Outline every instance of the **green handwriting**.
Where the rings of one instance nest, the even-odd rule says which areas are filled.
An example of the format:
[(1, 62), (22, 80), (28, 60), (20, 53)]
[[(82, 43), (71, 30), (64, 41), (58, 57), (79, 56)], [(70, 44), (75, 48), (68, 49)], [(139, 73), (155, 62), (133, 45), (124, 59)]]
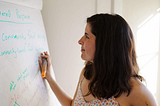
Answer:
[(27, 23), (29, 22), (23, 23), (25, 22), (21, 23), (23, 22), (17, 22), (4, 20), (0, 20), (0, 22), (4, 22), (17, 24), (33, 24), (31, 23)]
[(29, 75), (29, 72), (27, 71), (27, 67), (23, 72), (20, 72), (20, 75), (18, 75), (17, 83), (18, 82), (20, 81), (21, 82), (22, 77), (24, 81)]
[(19, 14), (19, 10), (17, 8), (16, 11), (17, 18), (22, 19), (24, 22), (24, 19), (30, 20), (30, 16), (29, 15)]
[(30, 30), (28, 30), (28, 36), (31, 40), (31, 37), (33, 39), (34, 38), (39, 39), (43, 39), (45, 41), (46, 40), (46, 36), (45, 35), (35, 34), (35, 32), (33, 32)]
[(16, 51), (12, 48), (11, 50), (7, 50), (2, 52), (0, 52), (0, 56), (8, 55), (13, 54), (15, 54), (14, 58), (17, 58), (17, 51)]
[(11, 14), (9, 9), (8, 12), (4, 12), (0, 11), (0, 16), (11, 17)]
[(10, 50), (8, 50), (0, 52), (0, 56), (8, 55), (15, 54), (14, 58), (17, 58), (17, 53), (20, 53), (18, 54), (25, 52), (26, 52), (25, 46), (21, 49), (17, 48), (17, 50), (13, 50), (15, 49), (13, 48)]
[(28, 30), (28, 37), (31, 38), (35, 38), (36, 37), (35, 33), (33, 34), (32, 35), (30, 30)]
[(33, 51), (33, 45), (30, 45), (28, 42), (28, 49), (29, 51)]
[(38, 51), (43, 51), (45, 49), (41, 47), (35, 47), (35, 50)]
[(2, 33), (2, 41), (6, 41), (14, 39), (17, 40), (21, 40), (22, 38), (25, 42), (26, 44), (26, 38), (23, 34), (23, 33), (20, 35), (15, 34), (11, 35), (5, 35), (5, 33)]
[(14, 81), (11, 81), (10, 86), (10, 91), (15, 90), (17, 84), (16, 83), (20, 82), (21, 82), (22, 77), (25, 82), (25, 80), (29, 75), (29, 71), (28, 73), (27, 67), (24, 71), (20, 72), (20, 75), (18, 75), (17, 82), (15, 83)]
[(17, 52), (20, 53), (26, 52), (25, 46), (24, 45), (23, 49), (21, 49), (17, 48)]
[(15, 100), (15, 104), (12, 106), (20, 106)]
[(10, 91), (13, 90), (15, 90), (16, 85), (13, 80), (12, 82), (11, 80), (10, 87)]
[(44, 39), (44, 42), (46, 40), (46, 36), (44, 35), (37, 35), (37, 38), (40, 39)]

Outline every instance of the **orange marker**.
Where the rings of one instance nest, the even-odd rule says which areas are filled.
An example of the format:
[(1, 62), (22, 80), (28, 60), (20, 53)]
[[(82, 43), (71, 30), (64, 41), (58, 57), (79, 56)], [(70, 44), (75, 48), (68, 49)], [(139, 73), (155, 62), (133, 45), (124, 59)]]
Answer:
[(43, 58), (42, 61), (43, 62), (42, 71), (41, 77), (44, 78), (45, 78), (45, 76), (47, 68), (47, 59), (45, 58)]

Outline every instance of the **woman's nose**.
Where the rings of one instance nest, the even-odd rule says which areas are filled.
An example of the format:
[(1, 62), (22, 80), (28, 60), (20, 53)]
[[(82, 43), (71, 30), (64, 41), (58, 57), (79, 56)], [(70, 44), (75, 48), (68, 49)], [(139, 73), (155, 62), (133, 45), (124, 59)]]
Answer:
[(83, 39), (82, 41), (83, 37), (81, 37), (81, 39), (77, 42), (81, 45), (83, 45)]

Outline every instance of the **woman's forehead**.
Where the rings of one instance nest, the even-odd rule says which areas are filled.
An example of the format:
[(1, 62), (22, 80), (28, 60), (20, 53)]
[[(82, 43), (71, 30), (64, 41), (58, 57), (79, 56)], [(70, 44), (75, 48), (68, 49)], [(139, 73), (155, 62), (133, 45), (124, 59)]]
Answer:
[(89, 32), (87, 33), (91, 32), (91, 27), (90, 23), (87, 23), (85, 29), (85, 31)]

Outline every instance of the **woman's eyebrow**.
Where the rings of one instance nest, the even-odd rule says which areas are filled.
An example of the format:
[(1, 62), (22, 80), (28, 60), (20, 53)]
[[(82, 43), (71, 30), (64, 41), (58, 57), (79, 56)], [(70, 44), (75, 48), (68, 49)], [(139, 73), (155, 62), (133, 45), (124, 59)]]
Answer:
[(87, 35), (89, 34), (85, 32), (85, 35)]

